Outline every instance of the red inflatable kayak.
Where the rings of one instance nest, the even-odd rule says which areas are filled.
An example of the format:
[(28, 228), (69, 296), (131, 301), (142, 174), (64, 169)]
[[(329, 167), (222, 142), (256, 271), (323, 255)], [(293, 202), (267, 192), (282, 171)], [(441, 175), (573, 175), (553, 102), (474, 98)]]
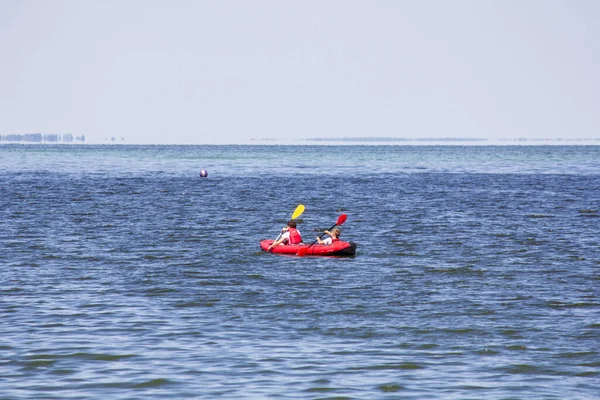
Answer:
[[(309, 244), (291, 245), (279, 245), (274, 247), (270, 252), (280, 254), (297, 255), (300, 250), (308, 248), (305, 256), (354, 256), (356, 252), (356, 243), (352, 242), (337, 241), (329, 245), (324, 245), (314, 244), (309, 248)], [(260, 246), (263, 251), (266, 251), (275, 240), (261, 240)]]

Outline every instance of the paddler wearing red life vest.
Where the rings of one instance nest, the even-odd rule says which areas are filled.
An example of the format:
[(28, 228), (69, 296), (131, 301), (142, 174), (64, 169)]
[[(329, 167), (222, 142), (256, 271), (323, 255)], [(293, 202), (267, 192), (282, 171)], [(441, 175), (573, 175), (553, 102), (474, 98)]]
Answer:
[(331, 245), (332, 243), (340, 240), (339, 237), (341, 234), (341, 229), (340, 229), (336, 227), (331, 230), (331, 232), (327, 230), (324, 231), (325, 235), (326, 234), (330, 236), (328, 237), (323, 240), (322, 241), (320, 237), (317, 237), (317, 242), (320, 244), (327, 245)]
[(300, 232), (296, 229), (297, 225), (295, 221), (291, 220), (287, 222), (286, 227), (282, 229), (282, 233), (279, 239), (278, 239), (270, 245), (267, 251), (271, 250), (275, 246), (282, 244), (287, 245), (302, 244), (302, 238)]

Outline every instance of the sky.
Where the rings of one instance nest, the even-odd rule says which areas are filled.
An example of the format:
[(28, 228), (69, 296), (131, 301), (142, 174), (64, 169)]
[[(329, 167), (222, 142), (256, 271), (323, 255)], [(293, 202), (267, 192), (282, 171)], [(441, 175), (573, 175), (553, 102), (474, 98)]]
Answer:
[(383, 137), (407, 139), (438, 138), (481, 138), (491, 140), (542, 139), (600, 139), (600, 0), (391, 0), (387, 1), (173, 0), (0, 0), (0, 134), (67, 133), (85, 136), (88, 143), (102, 143), (113, 137), (122, 143), (191, 144), (301, 143), (310, 138), (350, 138)]

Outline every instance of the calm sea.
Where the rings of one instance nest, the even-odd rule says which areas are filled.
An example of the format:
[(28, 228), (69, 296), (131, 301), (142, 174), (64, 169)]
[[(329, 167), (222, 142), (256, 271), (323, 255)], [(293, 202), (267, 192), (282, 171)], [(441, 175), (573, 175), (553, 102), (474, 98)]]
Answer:
[[(598, 399), (600, 390), (600, 146), (53, 146), (1, 145), (0, 152), (0, 399), (213, 399), (217, 398), (346, 399)], [(344, 212), (348, 217), (342, 228), (342, 238), (358, 242), (356, 258), (289, 257), (259, 252), (261, 238), (275, 238), (298, 204), (307, 206), (297, 224), (306, 241), (312, 241)], [(198, 177), (201, 169), (208, 170), (208, 178)]]

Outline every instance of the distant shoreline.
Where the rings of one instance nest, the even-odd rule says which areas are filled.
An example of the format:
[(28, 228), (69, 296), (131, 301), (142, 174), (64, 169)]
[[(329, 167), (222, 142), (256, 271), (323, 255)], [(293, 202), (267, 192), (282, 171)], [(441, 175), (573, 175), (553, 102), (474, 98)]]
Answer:
[(545, 142), (600, 142), (600, 138), (557, 139), (541, 138), (526, 138), (504, 139), (469, 138), (453, 137), (436, 138), (432, 137), (428, 138), (407, 138), (385, 137), (359, 137), (355, 138), (349, 137), (343, 137), (341, 138), (315, 138), (303, 139), (303, 141), (324, 142), (322, 141), (333, 142), (364, 142), (369, 143), (392, 142), (400, 142), (404, 143), (409, 142), (446, 142), (453, 143), (457, 142), (461, 143), (468, 142), (488, 142), (493, 144), (510, 142), (511, 143), (536, 142), (536, 143)]
[(86, 139), (85, 135), (75, 136), (71, 133), (28, 133), (24, 134), (12, 134), (0, 135), (0, 143), (4, 142), (7, 143), (38, 143), (51, 144), (78, 143), (84, 143)]
[(482, 138), (464, 138), (456, 137), (434, 138), (409, 138), (387, 137), (358, 137), (354, 138), (350, 137), (332, 138), (317, 138), (302, 139), (305, 141), (311, 141), (318, 142), (323, 141), (346, 142), (475, 142), (488, 141), (488, 139)]
[(434, 145), (443, 146), (461, 145), (486, 146), (550, 145), (600, 145), (600, 138), (551, 139), (547, 138), (517, 138), (495, 139), (460, 137), (451, 137), (437, 138), (433, 137), (423, 138), (375, 137), (317, 137), (298, 139), (251, 138), (246, 140), (229, 143), (216, 143), (212, 142), (198, 143), (158, 143), (126, 142), (124, 138), (100, 141), (95, 141), (82, 135), (77, 137), (70, 134), (23, 134), (21, 135), (0, 135), (0, 145), (49, 145), (124, 146), (201, 146), (206, 145), (211, 146), (244, 145), (251, 146), (256, 145), (263, 146), (294, 146), (321, 145), (325, 146), (340, 145), (356, 146), (365, 145), (383, 145), (430, 146)]

